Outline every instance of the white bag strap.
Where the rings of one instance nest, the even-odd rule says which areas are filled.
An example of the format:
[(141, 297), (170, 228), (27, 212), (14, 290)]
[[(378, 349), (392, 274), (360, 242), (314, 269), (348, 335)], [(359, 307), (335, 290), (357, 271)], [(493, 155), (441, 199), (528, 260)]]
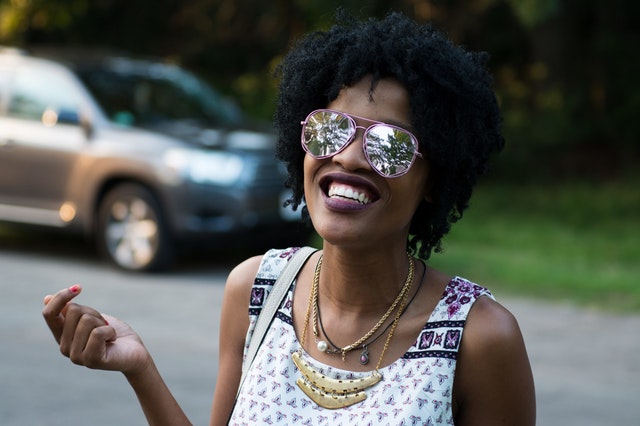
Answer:
[(310, 247), (301, 247), (288, 262), (281, 273), (268, 296), (256, 323), (248, 348), (246, 357), (243, 363), (242, 374), (238, 390), (239, 392), (254, 359), (268, 329), (283, 299), (302, 266), (306, 261), (317, 249)]

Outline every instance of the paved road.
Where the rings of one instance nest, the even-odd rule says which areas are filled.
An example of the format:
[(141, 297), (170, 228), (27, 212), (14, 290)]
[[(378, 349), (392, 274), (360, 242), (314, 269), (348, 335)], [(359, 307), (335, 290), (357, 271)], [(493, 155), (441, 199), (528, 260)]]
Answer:
[[(195, 425), (207, 425), (217, 366), (217, 322), (224, 279), (229, 268), (224, 265), (200, 266), (162, 275), (140, 275), (122, 274), (102, 265), (90, 256), (70, 256), (10, 250), (0, 247), (0, 425), (12, 426), (63, 425), (146, 425), (133, 393), (119, 373), (93, 371), (73, 365), (59, 354), (40, 316), (42, 295), (74, 283), (85, 285), (81, 300), (125, 319), (143, 336), (167, 382)], [(640, 316), (614, 316), (576, 309), (566, 305), (552, 305), (523, 300), (502, 300), (519, 318), (527, 344), (536, 379), (539, 426), (602, 426), (640, 425)]]

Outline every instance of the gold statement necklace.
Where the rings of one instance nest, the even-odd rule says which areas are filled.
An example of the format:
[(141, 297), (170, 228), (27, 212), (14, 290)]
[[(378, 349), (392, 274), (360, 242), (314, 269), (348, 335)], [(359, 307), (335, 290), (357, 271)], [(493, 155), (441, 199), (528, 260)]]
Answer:
[(321, 407), (329, 409), (336, 409), (349, 406), (365, 400), (367, 396), (365, 390), (381, 381), (383, 377), (379, 370), (385, 353), (389, 345), (407, 300), (413, 279), (414, 264), (413, 259), (409, 257), (409, 273), (400, 296), (400, 305), (391, 327), (375, 369), (370, 375), (356, 379), (335, 379), (327, 377), (315, 369), (301, 357), (309, 323), (314, 300), (317, 296), (319, 281), (319, 273), (322, 259), (322, 255), (317, 263), (300, 342), (300, 349), (292, 354), (292, 359), (303, 376), (297, 379), (296, 383), (307, 396)]

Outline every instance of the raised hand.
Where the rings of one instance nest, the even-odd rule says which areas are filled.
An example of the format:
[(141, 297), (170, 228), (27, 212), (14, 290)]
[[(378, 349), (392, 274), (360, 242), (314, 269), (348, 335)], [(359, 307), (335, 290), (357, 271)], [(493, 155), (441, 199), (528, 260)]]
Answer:
[(149, 425), (173, 426), (192, 425), (162, 379), (150, 355), (140, 339), (128, 325), (114, 317), (102, 314), (90, 307), (71, 302), (82, 290), (80, 286), (75, 285), (66, 289), (61, 290), (53, 296), (49, 295), (44, 298), (43, 316), (62, 352), (66, 356), (74, 363), (94, 369), (122, 371), (136, 393)]
[(127, 375), (134, 375), (142, 371), (152, 363), (151, 359), (141, 340), (128, 325), (114, 317), (100, 313), (91, 307), (81, 305), (71, 302), (83, 289), (78, 285), (74, 285), (55, 294), (46, 296), (44, 300), (45, 306), (42, 313), (47, 324), (60, 347), (60, 351), (74, 363), (94, 369), (121, 371)]

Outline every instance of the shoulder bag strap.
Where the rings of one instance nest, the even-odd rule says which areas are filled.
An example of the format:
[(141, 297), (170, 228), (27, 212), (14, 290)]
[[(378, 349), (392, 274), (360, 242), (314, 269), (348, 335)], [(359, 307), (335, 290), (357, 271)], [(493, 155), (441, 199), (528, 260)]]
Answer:
[(288, 262), (277, 279), (269, 295), (257, 320), (248, 348), (246, 357), (243, 363), (242, 374), (238, 390), (239, 392), (254, 359), (274, 316), (289, 288), (302, 266), (306, 261), (317, 249), (310, 247), (301, 247)]

